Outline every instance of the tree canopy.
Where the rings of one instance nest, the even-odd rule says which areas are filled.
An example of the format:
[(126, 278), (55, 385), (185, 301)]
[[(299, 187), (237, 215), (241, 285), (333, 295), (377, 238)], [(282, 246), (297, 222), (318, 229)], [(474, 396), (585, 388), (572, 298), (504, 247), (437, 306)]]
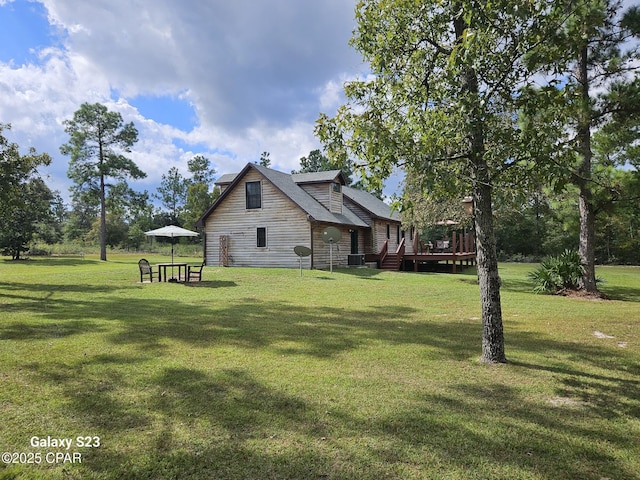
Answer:
[[(501, 313), (494, 222), (494, 201), (498, 197), (502, 206), (509, 198), (522, 200), (549, 184), (561, 192), (569, 183), (578, 186), (580, 209), (580, 250), (585, 263), (584, 285), (591, 289), (593, 258), (593, 195), (592, 128), (599, 127), (604, 134), (610, 121), (618, 122), (606, 139), (614, 156), (626, 141), (635, 144), (637, 121), (625, 126), (624, 119), (637, 118), (628, 106), (624, 112), (622, 94), (636, 99), (635, 80), (615, 82), (616, 75), (627, 73), (638, 64), (633, 48), (626, 53), (620, 40), (629, 39), (635, 32), (637, 9), (624, 16), (615, 15), (619, 4), (606, 1), (513, 1), (481, 2), (470, 0), (408, 2), (404, 0), (361, 0), (356, 7), (357, 27), (351, 42), (370, 65), (371, 75), (345, 84), (346, 102), (332, 118), (322, 114), (315, 129), (332, 161), (352, 163), (369, 182), (379, 182), (399, 166), (405, 170), (407, 181), (403, 208), (410, 209), (420, 191), (435, 199), (459, 198), (472, 193), (483, 326), (483, 361), (504, 361)], [(626, 145), (623, 156), (638, 153)], [(593, 94), (595, 85), (607, 93)]]
[(492, 193), (498, 181), (503, 181), (515, 163), (520, 146), (514, 114), (517, 90), (522, 81), (524, 54), (536, 44), (535, 27), (527, 19), (536, 13), (532, 2), (425, 1), (421, 2), (362, 0), (356, 8), (357, 28), (351, 43), (371, 65), (371, 78), (349, 82), (344, 88), (348, 103), (340, 107), (335, 117), (321, 116), (318, 121), (317, 132), (331, 158), (341, 163), (352, 162), (370, 182), (380, 182), (398, 166), (403, 166), (407, 176), (421, 176), (421, 185), (439, 196), (462, 197), (470, 192), (473, 197), (478, 266), (483, 322), (483, 362), (505, 362), (498, 269), (493, 220)]
[(38, 229), (40, 224), (45, 223), (52, 218), (54, 194), (45, 184), (38, 171), (39, 167), (49, 165), (52, 159), (46, 154), (38, 154), (32, 147), (27, 155), (21, 155), (17, 144), (9, 142), (3, 134), (3, 130), (8, 130), (11, 126), (0, 124), (0, 251), (5, 254), (11, 255), (13, 259), (19, 259), (22, 253), (28, 250), (28, 246)]
[[(579, 253), (585, 268), (580, 287), (591, 292), (596, 292), (595, 261), (596, 242), (595, 225), (603, 186), (609, 182), (609, 168), (625, 164), (632, 165), (637, 161), (640, 119), (640, 99), (638, 36), (640, 29), (640, 16), (637, 6), (623, 12), (620, 1), (557, 2), (550, 8), (548, 28), (545, 33), (546, 41), (527, 60), (545, 75), (537, 84), (524, 90), (520, 104), (522, 116), (521, 125), (524, 135), (537, 140), (531, 143), (537, 153), (536, 170), (544, 172), (556, 189), (564, 188), (570, 184), (576, 186), (580, 217)], [(597, 141), (600, 155), (593, 149)]]

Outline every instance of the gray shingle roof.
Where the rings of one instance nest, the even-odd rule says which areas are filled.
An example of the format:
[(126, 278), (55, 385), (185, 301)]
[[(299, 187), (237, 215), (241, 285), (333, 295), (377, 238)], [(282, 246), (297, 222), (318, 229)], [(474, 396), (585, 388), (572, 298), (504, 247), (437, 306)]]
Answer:
[(375, 217), (397, 221), (401, 221), (399, 214), (395, 211), (387, 204), (373, 195), (365, 191), (349, 187), (342, 187), (343, 195), (347, 197), (360, 206), (371, 213)]
[[(226, 174), (217, 179), (216, 184), (231, 184), (218, 199), (203, 215), (198, 221), (197, 225), (201, 225), (204, 221), (233, 188), (235, 183), (239, 182), (250, 168), (254, 168), (260, 173), (293, 202), (314, 220), (319, 222), (364, 227), (370, 226), (344, 205), (342, 214), (332, 213), (317, 200), (303, 189), (298, 183), (331, 182), (339, 176), (344, 181), (341, 172), (337, 170), (326, 172), (317, 172), (306, 174), (288, 174), (255, 164), (247, 164), (239, 174)], [(398, 221), (400, 220), (398, 215), (392, 212), (389, 206), (369, 193), (343, 186), (343, 194), (376, 217)]]
[(233, 173), (231, 174), (225, 174), (223, 175), (214, 182), (216, 185), (231, 184), (238, 174), (237, 173)]
[(340, 170), (332, 170), (330, 171), (311, 172), (305, 173), (301, 173), (291, 174), (292, 180), (296, 183), (309, 183), (330, 182), (334, 181), (339, 176), (343, 185), (345, 182), (344, 178)]
[[(321, 222), (367, 227), (368, 225), (348, 209), (343, 208), (343, 214), (332, 213), (298, 185), (293, 179), (292, 175), (281, 172), (257, 165), (253, 165), (261, 174), (265, 176), (268, 180), (315, 220)], [(333, 180), (339, 172), (330, 179)]]

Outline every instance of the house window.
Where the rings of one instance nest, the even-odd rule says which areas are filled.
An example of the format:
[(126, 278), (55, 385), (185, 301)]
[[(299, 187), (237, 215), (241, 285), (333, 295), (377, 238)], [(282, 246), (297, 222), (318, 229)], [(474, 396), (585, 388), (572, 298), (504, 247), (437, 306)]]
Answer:
[(389, 239), (390, 239), (390, 224), (387, 224), (386, 227), (386, 238)]
[(332, 185), (332, 190), (337, 193), (341, 192), (341, 184), (337, 182), (333, 182)]
[(261, 227), (257, 228), (257, 247), (266, 247), (267, 245), (266, 232), (266, 228), (264, 227)]
[(255, 181), (253, 182), (246, 182), (245, 186), (246, 192), (246, 209), (257, 209), (261, 208), (261, 181)]

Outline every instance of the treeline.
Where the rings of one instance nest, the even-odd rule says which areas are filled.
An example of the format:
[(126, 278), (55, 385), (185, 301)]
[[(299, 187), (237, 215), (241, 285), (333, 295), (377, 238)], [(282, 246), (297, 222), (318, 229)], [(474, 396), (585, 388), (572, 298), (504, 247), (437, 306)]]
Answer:
[[(133, 123), (125, 124), (118, 112), (110, 112), (102, 104), (84, 104), (74, 114), (73, 118), (64, 122), (69, 141), (60, 147), (61, 153), (70, 157), (67, 175), (74, 182), (70, 188), (70, 204), (66, 206), (60, 192), (50, 190), (42, 178), (38, 168), (51, 164), (51, 156), (30, 150), (27, 155), (20, 154), (19, 146), (5, 138), (4, 131), (10, 130), (10, 125), (0, 125), (0, 253), (19, 260), (26, 252), (47, 253), (47, 246), (61, 245), (63, 250), (85, 250), (100, 249), (100, 258), (105, 261), (107, 248), (138, 251), (150, 240), (144, 232), (172, 224), (193, 230), (200, 217), (219, 195), (219, 190), (213, 188), (216, 172), (208, 158), (198, 154), (187, 162), (188, 174), (184, 177), (176, 167), (171, 167), (163, 176), (156, 191), (137, 191), (130, 187), (127, 179), (141, 179), (147, 176), (127, 155), (137, 140), (138, 133)], [(318, 149), (300, 159), (302, 172), (336, 169)], [(263, 151), (259, 164), (270, 166), (270, 153)], [(351, 170), (344, 168), (345, 175), (351, 183)], [(199, 243), (199, 239), (180, 239), (184, 242)]]
[[(70, 205), (65, 205), (60, 192), (52, 191), (43, 180), (39, 169), (52, 163), (49, 155), (36, 153), (32, 148), (27, 155), (22, 155), (18, 145), (9, 141), (5, 136), (11, 125), (0, 125), (0, 253), (18, 259), (36, 245), (68, 244), (87, 248), (108, 247), (129, 250), (139, 250), (149, 239), (143, 232), (171, 224), (193, 228), (196, 221), (217, 196), (213, 186), (215, 171), (207, 157), (197, 155), (188, 161), (188, 176), (184, 176), (173, 166), (164, 176), (157, 190), (137, 192), (129, 186), (125, 177), (141, 178), (147, 175), (130, 162), (103, 145), (105, 157), (102, 161), (89, 155), (87, 145), (64, 145), (61, 150), (72, 154), (68, 175), (73, 181)], [(105, 115), (114, 115), (116, 125), (122, 124), (118, 114), (113, 114), (97, 104), (88, 107)], [(134, 132), (133, 126), (129, 124), (129, 134)]]
[[(577, 188), (569, 184), (561, 188), (521, 186), (497, 191), (494, 205), (494, 223), (497, 253), (500, 261), (537, 262), (548, 256), (558, 255), (566, 250), (576, 250), (580, 235), (580, 217)], [(595, 233), (595, 259), (597, 264), (640, 264), (640, 173), (637, 169), (607, 164), (602, 156), (595, 155), (599, 181), (592, 184)], [(473, 218), (465, 213), (462, 203), (424, 190), (419, 177), (406, 178), (401, 202), (403, 223), (415, 226), (423, 241), (434, 241), (448, 236), (451, 230), (471, 230)], [(448, 219), (454, 225), (446, 225)]]
[[(106, 246), (128, 250), (139, 250), (149, 239), (143, 232), (171, 224), (194, 230), (195, 223), (200, 216), (216, 198), (218, 193), (213, 187), (215, 171), (206, 157), (198, 155), (188, 161), (189, 176), (183, 176), (176, 167), (171, 167), (167, 173), (162, 175), (161, 183), (155, 191), (136, 192), (124, 181), (120, 181), (108, 189), (106, 196)], [(59, 241), (93, 245), (100, 245), (100, 205), (91, 194), (72, 195), (70, 209), (66, 211), (61, 224)], [(162, 206), (157, 206), (154, 200), (158, 200)]]
[[(3, 132), (10, 130), (10, 125), (0, 125), (0, 253), (19, 260), (25, 252), (46, 253), (50, 246), (58, 245), (62, 251), (100, 249), (100, 258), (105, 261), (107, 248), (138, 251), (150, 240), (144, 232), (172, 224), (193, 230), (200, 217), (219, 195), (219, 190), (213, 187), (216, 171), (206, 156), (196, 155), (187, 162), (188, 173), (184, 177), (176, 167), (172, 167), (164, 174), (156, 191), (137, 191), (130, 187), (127, 179), (141, 179), (147, 176), (127, 155), (137, 140), (138, 133), (133, 123), (125, 124), (118, 112), (110, 112), (102, 104), (84, 104), (74, 114), (73, 118), (64, 122), (69, 141), (60, 147), (61, 153), (70, 157), (67, 175), (74, 182), (70, 188), (70, 204), (66, 206), (60, 192), (50, 190), (42, 178), (39, 169), (51, 163), (51, 156), (30, 150), (27, 155), (22, 155), (18, 145), (9, 141)], [(301, 173), (335, 168), (321, 152), (315, 149), (308, 157), (301, 157)], [(259, 164), (270, 166), (270, 154), (263, 151)], [(179, 241), (197, 244), (200, 239), (185, 239)], [(345, 169), (345, 174), (350, 183), (351, 170)]]
[[(30, 150), (26, 155), (20, 154), (19, 147), (4, 136), (10, 125), (0, 125), (0, 253), (18, 259), (34, 245), (72, 245), (89, 250), (102, 244), (102, 188), (104, 188), (104, 245), (115, 249), (140, 250), (149, 241), (143, 232), (171, 224), (193, 229), (197, 220), (220, 194), (213, 187), (216, 171), (206, 157), (197, 155), (187, 162), (188, 174), (184, 177), (175, 166), (166, 171), (156, 191), (137, 192), (128, 185), (123, 171), (116, 171), (114, 167), (128, 166), (135, 179), (146, 175), (133, 165), (114, 155), (114, 166), (111, 170), (96, 160), (88, 164), (88, 155), (82, 156), (79, 144), (69, 165), (69, 176), (73, 181), (70, 206), (65, 204), (59, 192), (51, 191), (40, 175), (39, 168), (50, 164), (51, 156)], [(549, 188), (506, 190), (496, 197), (494, 213), (498, 255), (502, 261), (536, 261), (575, 247), (579, 240), (580, 218), (575, 187), (565, 185), (559, 191)], [(629, 169), (600, 161), (599, 185), (594, 185), (595, 244), (596, 262), (601, 263), (640, 264), (640, 177), (636, 169)], [(403, 195), (413, 207), (404, 216), (405, 223), (414, 225), (427, 241), (440, 227), (433, 226), (437, 221), (450, 218), (460, 222), (459, 228), (471, 228), (471, 219), (463, 216), (461, 206), (425, 194), (420, 183), (406, 179)], [(300, 172), (318, 171), (336, 168), (318, 149), (300, 159)], [(81, 107), (115, 116), (115, 125), (123, 126), (118, 116), (97, 105)], [(348, 164), (344, 169), (345, 177), (352, 183), (353, 170)], [(268, 152), (264, 152), (259, 162), (266, 166), (270, 164)], [(100, 172), (109, 174), (110, 181), (100, 180)], [(72, 152), (71, 144), (62, 147), (63, 152)], [(128, 133), (133, 134), (133, 125), (128, 125)], [(364, 188), (357, 181), (354, 186)]]
[[(557, 255), (566, 250), (575, 250), (579, 242), (580, 224), (580, 216), (576, 192), (568, 191), (556, 193), (549, 189), (529, 195), (523, 202), (516, 205), (510, 203), (496, 204), (495, 224), (498, 254), (501, 261), (538, 261), (548, 255)], [(595, 198), (595, 259), (597, 264), (640, 264), (640, 205), (638, 201), (640, 192), (640, 181), (637, 171), (617, 169), (613, 172), (615, 179), (615, 188), (611, 188), (608, 196), (603, 192)]]

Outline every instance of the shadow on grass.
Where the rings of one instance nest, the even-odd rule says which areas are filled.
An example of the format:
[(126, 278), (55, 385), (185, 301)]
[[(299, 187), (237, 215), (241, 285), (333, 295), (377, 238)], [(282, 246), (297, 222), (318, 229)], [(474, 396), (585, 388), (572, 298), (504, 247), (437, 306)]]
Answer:
[(4, 297), (24, 299), (34, 299), (34, 296), (18, 295), (13, 296), (10, 292), (21, 292), (28, 291), (38, 295), (37, 300), (43, 299), (46, 293), (49, 297), (55, 293), (85, 293), (89, 295), (97, 293), (105, 293), (112, 292), (122, 289), (120, 287), (101, 285), (69, 284), (58, 285), (41, 283), (0, 282), (0, 298)]
[(509, 292), (514, 293), (523, 293), (528, 294), (535, 295), (534, 288), (534, 284), (526, 279), (520, 279), (508, 278), (502, 283), (501, 291)]
[[(208, 371), (195, 367), (165, 365), (142, 381), (138, 370), (131, 379), (129, 373), (156, 356), (146, 348), (164, 339), (179, 340), (195, 346), (234, 345), (254, 352), (256, 348), (271, 349), (283, 355), (307, 355), (326, 359), (376, 340), (391, 344), (427, 345), (437, 349), (442, 357), (467, 361), (476, 351), (480, 327), (449, 323), (410, 321), (411, 309), (388, 308), (351, 310), (327, 309), (321, 317), (315, 309), (294, 309), (285, 303), (240, 299), (237, 304), (218, 309), (194, 308), (190, 314), (172, 317), (171, 302), (160, 302), (161, 315), (139, 304), (139, 318), (120, 319), (119, 332), (108, 337), (116, 344), (129, 343), (141, 347), (130, 355), (99, 354), (68, 362), (27, 363), (28, 370), (62, 392), (76, 425), (115, 443), (130, 431), (146, 432), (135, 448), (107, 448), (90, 452), (82, 471), (108, 478), (214, 478), (218, 479), (279, 478), (403, 479), (406, 475), (461, 478), (636, 478), (625, 462), (620, 462), (619, 453), (635, 443), (635, 431), (623, 428), (624, 419), (640, 416), (640, 381), (631, 379), (640, 368), (621, 353), (522, 333), (509, 334), (509, 345), (515, 352), (527, 352), (527, 358), (543, 358), (570, 354), (571, 366), (519, 361), (500, 367), (469, 366), (469, 379), (446, 384), (435, 393), (416, 391), (393, 408), (387, 406), (394, 398), (379, 398), (379, 414), (366, 418), (353, 409), (335, 408), (330, 392), (311, 401), (266, 384), (246, 369), (222, 367)], [(572, 400), (570, 405), (557, 405), (544, 399), (527, 397), (518, 386), (474, 380), (473, 369), (506, 368), (525, 381), (533, 370), (557, 379), (555, 396)], [(107, 319), (115, 306), (98, 302), (97, 307)], [(135, 389), (134, 402), (126, 392)], [(592, 373), (595, 366), (608, 373)]]
[[(219, 306), (214, 302), (194, 303), (169, 299), (120, 298), (116, 295), (98, 296), (93, 294), (117, 291), (117, 287), (66, 285), (58, 287), (42, 284), (4, 284), (3, 295), (11, 300), (6, 306), (13, 311), (35, 314), (36, 321), (0, 322), (0, 339), (22, 340), (51, 338), (103, 331), (106, 327), (99, 322), (117, 322), (118, 326), (108, 337), (113, 343), (138, 345), (143, 349), (163, 350), (162, 342), (167, 339), (177, 340), (199, 346), (229, 345), (247, 348), (265, 347), (283, 342), (297, 345), (286, 349), (286, 353), (327, 357), (355, 348), (367, 339), (367, 335), (353, 335), (354, 330), (371, 330), (373, 338), (388, 340), (398, 336), (401, 327), (410, 329), (412, 338), (425, 338), (424, 325), (406, 321), (416, 310), (410, 307), (382, 307), (373, 309), (309, 308), (283, 302), (264, 302), (254, 298), (236, 299), (232, 305)], [(236, 286), (232, 281), (201, 282), (200, 288), (221, 288)], [(86, 293), (79, 299), (53, 296), (59, 292)], [(12, 296), (11, 290), (21, 293)], [(23, 292), (34, 292), (31, 296)]]
[[(607, 426), (592, 398), (576, 406), (560, 406), (527, 398), (518, 388), (495, 382), (480, 384), (473, 382), (453, 384), (443, 393), (420, 393), (391, 410), (383, 406), (389, 399), (380, 398), (382, 415), (364, 417), (353, 410), (338, 409), (329, 400), (308, 401), (267, 385), (243, 368), (222, 368), (209, 373), (196, 368), (166, 366), (148, 380), (140, 405), (129, 402), (118, 393), (129, 386), (127, 376), (117, 370), (118, 363), (128, 366), (139, 359), (101, 355), (77, 365), (47, 365), (31, 366), (47, 381), (61, 386), (73, 409), (76, 421), (107, 439), (116, 439), (133, 428), (149, 432), (133, 457), (113, 448), (95, 451), (82, 468), (109, 478), (213, 478), (220, 479), (275, 478), (307, 479), (312, 478), (372, 479), (387, 478), (427, 478), (420, 472), (429, 472), (428, 478), (530, 478), (559, 479), (592, 478), (636, 478), (636, 473), (620, 462), (616, 452), (635, 445), (635, 431)], [(601, 387), (612, 378), (597, 378), (572, 369), (552, 371), (560, 375), (570, 391), (556, 393), (574, 397), (582, 387), (572, 387), (570, 382), (598, 381), (585, 386), (590, 390), (599, 388), (600, 402), (611, 402), (623, 397), (638, 405), (638, 382), (627, 383), (625, 392)], [(100, 379), (92, 376), (86, 365), (104, 363)], [(510, 368), (521, 371), (547, 367), (515, 362)], [(634, 409), (620, 413), (634, 415)]]
[[(98, 474), (102, 478), (168, 479), (172, 478), (201, 479), (289, 478), (293, 479), (328, 478), (358, 479), (388, 477), (387, 467), (372, 465), (367, 458), (338, 460), (335, 456), (336, 445), (326, 442), (329, 425), (323, 420), (325, 407), (315, 405), (267, 386), (243, 369), (221, 369), (211, 375), (194, 368), (166, 367), (148, 381), (148, 389), (143, 393), (140, 404), (130, 402), (118, 392), (128, 387), (128, 378), (117, 370), (112, 358), (102, 357), (92, 363), (105, 363), (99, 379), (91, 374), (86, 364), (66, 365), (29, 365), (29, 369), (46, 381), (62, 389), (71, 409), (76, 425), (101, 436), (103, 443), (116, 443), (132, 429), (148, 432), (141, 444), (99, 449), (86, 453), (82, 465), (74, 468), (76, 474)], [(138, 361), (122, 357), (123, 366)], [(185, 427), (189, 433), (187, 437), (183, 435)]]
[(353, 276), (369, 280), (379, 280), (377, 277), (384, 271), (376, 268), (356, 267), (353, 268), (346, 268), (334, 269), (334, 271), (344, 274)]
[(459, 385), (446, 394), (425, 394), (412, 408), (384, 418), (375, 427), (382, 433), (395, 437), (399, 443), (411, 446), (419, 446), (429, 452), (436, 452), (446, 471), (459, 471), (464, 478), (534, 478), (557, 479), (596, 478), (635, 478), (636, 472), (623, 466), (610, 446), (623, 450), (634, 442), (634, 432), (621, 433), (602, 429), (603, 422), (595, 416), (592, 426), (584, 428), (585, 420), (590, 414), (580, 407), (555, 407), (549, 402), (535, 402), (524, 396), (515, 388), (496, 383), (483, 385)]
[(605, 283), (604, 285), (600, 286), (600, 290), (607, 295), (610, 299), (628, 302), (640, 302), (640, 289), (633, 288), (627, 287), (613, 286), (609, 286)]
[(374, 309), (355, 309), (345, 310), (333, 307), (309, 308), (283, 302), (271, 302), (246, 298), (239, 299), (232, 305), (220, 308), (177, 305), (173, 302), (162, 302), (154, 307), (142, 303), (134, 309), (137, 314), (121, 321), (119, 331), (108, 337), (114, 344), (136, 344), (148, 347), (165, 339), (178, 340), (200, 346), (232, 346), (250, 349), (259, 348), (270, 348), (282, 354), (303, 355), (326, 358), (354, 349), (371, 340), (404, 341), (411, 338), (418, 342), (429, 337), (429, 326), (404, 320), (414, 313), (414, 309), (407, 307), (381, 307)]
[[(586, 372), (573, 368), (540, 364), (534, 364), (526, 362), (514, 361), (513, 365), (522, 369), (548, 372), (561, 378), (561, 386), (557, 391), (557, 395), (562, 398), (571, 399), (572, 403), (590, 411), (592, 415), (608, 420), (627, 417), (636, 418), (640, 417), (640, 380), (623, 377), (613, 367), (610, 375), (600, 375)], [(624, 371), (636, 379), (640, 371), (639, 363), (631, 364), (619, 363), (625, 366)], [(595, 366), (602, 365), (605, 360), (601, 359), (592, 362)]]
[(43, 324), (36, 324), (25, 322), (13, 322), (7, 325), (0, 325), (0, 340), (36, 340), (61, 338), (84, 333), (88, 331), (99, 332), (104, 330), (93, 322), (84, 320), (69, 320), (64, 322), (60, 322)]
[[(71, 267), (81, 265), (93, 265), (101, 263), (99, 260), (81, 258), (80, 256), (68, 256), (70, 257), (61, 256), (59, 257), (34, 257), (24, 260), (19, 260), (19, 262), (25, 265), (36, 267), (45, 266), (49, 267), (53, 266), (58, 267)], [(8, 260), (4, 260), (8, 263), (16, 261)]]
[[(507, 332), (507, 350), (527, 359), (496, 368), (509, 369), (524, 386), (536, 372), (553, 379), (553, 395), (571, 402), (563, 405), (525, 394), (523, 389), (495, 381), (478, 383), (475, 369), (492, 368), (470, 364), (463, 367), (469, 378), (439, 384), (438, 392), (417, 392), (394, 405), (395, 398), (377, 398), (379, 415), (363, 416), (355, 408), (335, 407), (330, 389), (313, 401), (270, 385), (245, 368), (185, 366), (169, 355), (166, 344), (175, 341), (194, 347), (237, 347), (250, 355), (261, 349), (287, 356), (341, 362), (341, 354), (373, 344), (428, 346), (424, 354), (464, 363), (479, 355), (481, 327), (477, 322), (439, 322), (428, 319), (415, 320), (417, 309), (397, 306), (336, 308), (330, 306), (320, 309), (282, 302), (237, 297), (232, 304), (198, 303), (160, 299), (93, 298), (58, 301), (42, 306), (42, 300), (21, 296), (19, 306), (38, 313), (46, 323), (0, 325), (0, 338), (29, 340), (59, 335), (46, 321), (69, 327), (67, 336), (108, 328), (96, 322), (114, 322), (105, 337), (115, 345), (132, 345), (128, 355), (101, 353), (70, 361), (27, 362), (28, 371), (50, 387), (60, 389), (63, 407), (76, 426), (98, 434), (117, 445), (89, 452), (86, 461), (74, 471), (107, 478), (195, 478), (240, 479), (249, 478), (340, 479), (421, 478), (638, 478), (620, 456), (638, 442), (626, 419), (640, 417), (640, 382), (632, 378), (640, 373), (640, 366), (631, 353), (564, 341), (526, 332)], [(145, 364), (164, 355), (163, 364), (144, 377)], [(138, 443), (130, 446), (123, 439), (134, 431)], [(17, 286), (46, 292), (50, 286)], [(564, 358), (564, 364), (554, 364), (554, 358)]]
[(202, 288), (218, 288), (233, 287), (237, 286), (236, 282), (232, 281), (225, 281), (219, 280), (221, 281), (210, 281), (188, 282), (182, 283), (183, 286), (193, 288), (199, 287)]

